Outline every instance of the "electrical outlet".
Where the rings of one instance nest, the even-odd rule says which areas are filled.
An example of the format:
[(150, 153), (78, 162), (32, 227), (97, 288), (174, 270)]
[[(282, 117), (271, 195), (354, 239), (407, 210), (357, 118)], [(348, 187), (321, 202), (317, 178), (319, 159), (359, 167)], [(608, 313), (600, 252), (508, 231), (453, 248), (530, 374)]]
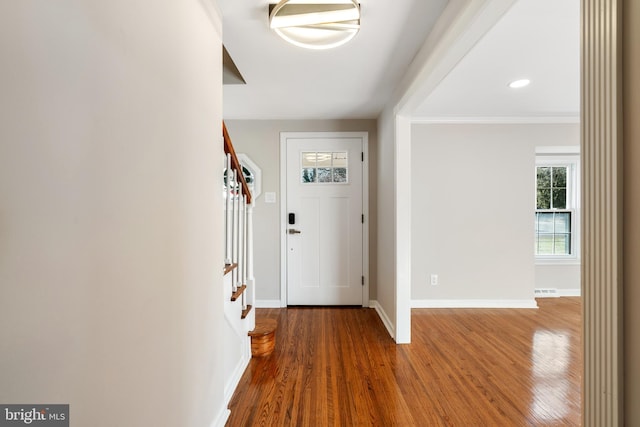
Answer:
[(430, 281), (432, 286), (434, 286), (438, 285), (438, 275), (436, 274), (431, 274)]

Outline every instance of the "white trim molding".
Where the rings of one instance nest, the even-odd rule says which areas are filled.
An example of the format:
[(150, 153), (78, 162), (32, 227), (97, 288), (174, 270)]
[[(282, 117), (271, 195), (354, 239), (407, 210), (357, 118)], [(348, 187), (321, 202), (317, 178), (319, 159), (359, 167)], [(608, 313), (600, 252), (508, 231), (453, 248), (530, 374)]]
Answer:
[(250, 339), (249, 337), (241, 343), (243, 348), (241, 356), (238, 360), (224, 388), (224, 395), (225, 405), (228, 406), (243, 375), (248, 366), (251, 359)]
[(282, 307), (281, 302), (281, 300), (256, 300), (255, 303), (255, 307), (258, 308), (280, 308)]
[(559, 289), (557, 290), (559, 298), (560, 297), (580, 297), (582, 294), (581, 289)]
[(389, 334), (390, 334), (391, 338), (395, 339), (395, 329), (389, 317), (377, 300), (369, 300), (369, 307), (376, 310), (376, 312), (383, 323)]
[(453, 116), (449, 117), (412, 117), (412, 123), (419, 124), (575, 124), (580, 123), (580, 117), (577, 115), (559, 116), (498, 116), (476, 117), (465, 117), (461, 116), (457, 117)]
[(286, 175), (287, 153), (286, 138), (281, 132), (280, 135), (280, 207), (280, 254), (280, 303), (281, 307), (287, 307), (287, 238), (284, 231), (287, 229), (287, 223), (285, 219), (287, 206), (287, 182)]
[(546, 288), (536, 288), (534, 292), (536, 298), (543, 298), (566, 297), (581, 297), (581, 289), (568, 289)]
[(231, 413), (232, 412), (228, 409), (223, 409), (212, 422), (211, 421), (210, 427), (224, 427)]
[(581, 265), (581, 260), (577, 257), (573, 257), (569, 256), (565, 258), (546, 258), (538, 255), (535, 259), (535, 266), (552, 266), (554, 265), (577, 266)]
[(536, 146), (535, 151), (536, 155), (559, 155), (557, 156), (564, 155), (580, 155), (580, 145), (572, 145), (570, 146)]
[[(580, 180), (581, 174), (579, 150), (579, 146), (558, 146), (556, 147), (536, 147), (536, 172), (538, 167), (565, 167), (567, 172), (566, 181), (566, 205), (563, 212), (570, 213), (570, 254), (546, 255), (536, 253), (535, 258), (536, 265), (551, 264), (580, 264), (581, 232), (581, 184)], [(536, 214), (554, 214), (553, 210), (541, 210), (535, 209)], [(561, 153), (553, 149), (562, 150)], [(536, 231), (536, 239), (539, 238)], [(536, 177), (536, 187), (538, 183)]]
[(252, 206), (256, 206), (256, 201), (262, 193), (262, 170), (247, 154), (243, 153), (237, 153), (238, 160), (239, 160), (241, 165), (246, 168), (253, 173), (254, 182), (253, 184), (253, 188), (251, 188), (252, 202)]
[(538, 308), (537, 302), (533, 299), (529, 300), (494, 300), (472, 299), (432, 299), (428, 300), (412, 300), (412, 308), (506, 308), (529, 309), (533, 309)]

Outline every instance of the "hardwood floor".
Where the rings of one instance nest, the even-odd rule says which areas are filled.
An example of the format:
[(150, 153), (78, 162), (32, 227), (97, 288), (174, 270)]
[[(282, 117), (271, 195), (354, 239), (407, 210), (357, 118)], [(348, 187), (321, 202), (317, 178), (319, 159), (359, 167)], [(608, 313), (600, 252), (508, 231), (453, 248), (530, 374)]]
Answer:
[(257, 310), (257, 316), (278, 318), (276, 350), (269, 357), (252, 359), (230, 403), (231, 414), (226, 426), (575, 426), (580, 425), (581, 379), (582, 367), (580, 325), (581, 307), (579, 298), (538, 299), (540, 309), (414, 309), (412, 318), (413, 342), (409, 345), (396, 345), (389, 336), (374, 310), (361, 308), (297, 308)]

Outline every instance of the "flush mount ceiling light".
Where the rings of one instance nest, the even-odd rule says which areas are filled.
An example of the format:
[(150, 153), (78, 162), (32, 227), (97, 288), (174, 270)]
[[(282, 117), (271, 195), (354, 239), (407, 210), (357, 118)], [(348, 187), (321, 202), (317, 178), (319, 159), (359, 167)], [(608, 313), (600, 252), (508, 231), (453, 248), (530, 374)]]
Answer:
[(283, 39), (297, 46), (312, 49), (327, 49), (337, 47), (350, 41), (357, 33), (360, 27), (360, 5), (354, 0), (330, 0), (326, 3), (321, 0), (316, 0), (312, 3), (307, 0), (283, 0), (275, 5), (270, 5), (270, 27)]
[(513, 81), (507, 85), (511, 88), (520, 88), (528, 86), (530, 84), (530, 80), (528, 79), (520, 79), (518, 80)]

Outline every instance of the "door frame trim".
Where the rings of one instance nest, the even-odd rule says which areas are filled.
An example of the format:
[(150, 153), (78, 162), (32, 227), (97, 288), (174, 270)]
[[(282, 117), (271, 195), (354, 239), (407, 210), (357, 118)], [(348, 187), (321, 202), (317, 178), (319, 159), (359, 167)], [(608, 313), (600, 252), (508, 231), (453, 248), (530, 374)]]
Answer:
[(369, 242), (369, 226), (370, 222), (369, 203), (369, 154), (368, 131), (339, 132), (322, 131), (318, 132), (280, 132), (280, 237), (280, 307), (287, 307), (287, 236), (285, 231), (288, 227), (286, 222), (287, 190), (287, 140), (291, 138), (301, 139), (330, 138), (361, 138), (364, 157), (362, 172), (362, 206), (364, 217), (362, 244), (364, 285), (362, 292), (362, 307), (369, 307), (370, 295)]

